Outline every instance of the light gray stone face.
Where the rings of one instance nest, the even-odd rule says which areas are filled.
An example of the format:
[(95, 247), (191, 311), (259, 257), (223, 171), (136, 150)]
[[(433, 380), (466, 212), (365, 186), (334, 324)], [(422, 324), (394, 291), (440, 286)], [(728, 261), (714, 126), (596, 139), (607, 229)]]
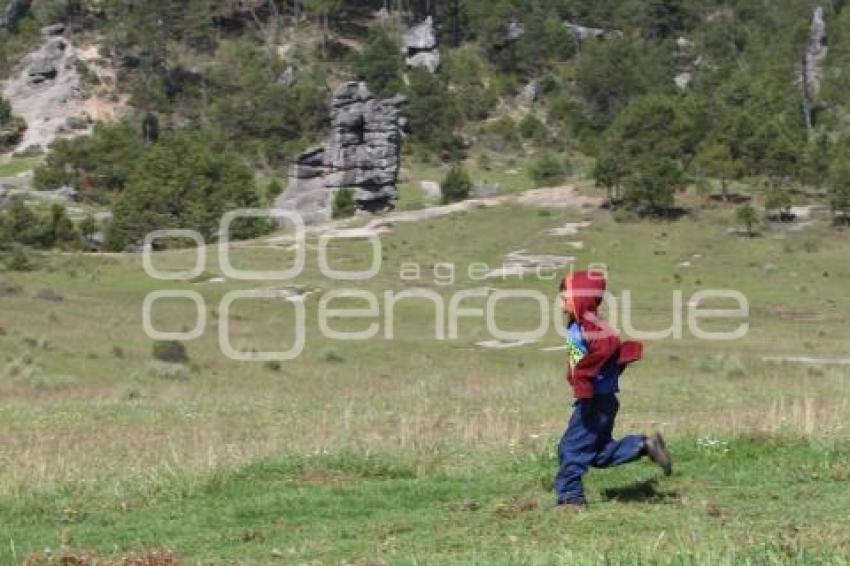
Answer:
[(400, 95), (384, 100), (375, 99), (363, 82), (348, 82), (339, 86), (333, 93), (331, 101), (331, 132), (325, 145), (308, 149), (299, 156), (291, 170), (289, 188), (277, 201), (278, 207), (295, 209), (314, 222), (330, 218), (332, 194), (339, 189), (350, 189), (360, 210), (375, 212), (390, 209), (397, 197), (397, 185), (400, 168), (400, 153), (403, 136), (402, 127), (403, 121), (399, 107), (406, 102), (406, 98)]
[(432, 19), (430, 16), (423, 21), (413, 26), (406, 31), (403, 38), (403, 52), (408, 67), (420, 67), (425, 69), (434, 74), (439, 68), (441, 61), (440, 53), (438, 47), (438, 35)]
[(422, 22), (408, 29), (404, 36), (404, 44), (406, 49), (419, 51), (432, 50), (436, 48), (438, 44), (436, 31), (434, 27), (432, 18), (429, 16)]
[(804, 100), (805, 119), (809, 130), (814, 126), (815, 116), (819, 102), (823, 70), (823, 63), (828, 51), (827, 44), (828, 38), (826, 24), (822, 6), (817, 6), (813, 12), (806, 49), (803, 59), (800, 79)]
[(419, 67), (424, 68), (431, 73), (436, 73), (440, 66), (441, 62), (440, 54), (438, 50), (427, 52), (419, 52), (410, 57), (407, 57), (406, 63), (408, 67)]
[(288, 66), (281, 74), (276, 81), (278, 85), (283, 87), (288, 88), (292, 86), (296, 83), (297, 79), (295, 71), (292, 66)]

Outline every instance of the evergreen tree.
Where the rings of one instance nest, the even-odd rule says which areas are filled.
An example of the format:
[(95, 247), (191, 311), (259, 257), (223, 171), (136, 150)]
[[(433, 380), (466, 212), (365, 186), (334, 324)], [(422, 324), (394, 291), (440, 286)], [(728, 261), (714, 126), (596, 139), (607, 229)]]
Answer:
[[(213, 241), (224, 212), (239, 208), (254, 208), (261, 205), (251, 171), (235, 154), (210, 145), (205, 133), (200, 131), (179, 131), (162, 136), (159, 142), (149, 147), (134, 168), (126, 188), (115, 201), (113, 223), (109, 226), (108, 245), (113, 249), (122, 249), (129, 244), (138, 243), (152, 230), (169, 228), (183, 228), (197, 230), (208, 241)], [(267, 222), (246, 219), (234, 224), (230, 238), (236, 239), (256, 236), (269, 227)]]
[(371, 92), (380, 97), (392, 96), (401, 90), (402, 84), (403, 59), (400, 53), (400, 43), (396, 33), (388, 27), (382, 26), (376, 26), (371, 29), (365, 45), (361, 53), (354, 55), (352, 62), (353, 70), (359, 79), (366, 81)]

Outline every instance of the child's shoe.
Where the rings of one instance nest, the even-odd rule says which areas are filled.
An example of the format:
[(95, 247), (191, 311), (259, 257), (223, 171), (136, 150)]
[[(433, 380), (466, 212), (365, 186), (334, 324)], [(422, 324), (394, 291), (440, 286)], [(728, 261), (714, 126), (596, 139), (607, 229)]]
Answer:
[(666, 476), (670, 476), (672, 472), (672, 462), (663, 437), (660, 433), (656, 432), (655, 434), (647, 438), (644, 445), (645, 452), (649, 458), (661, 468)]
[(568, 499), (567, 501), (561, 502), (556, 505), (556, 508), (558, 511), (571, 513), (581, 513), (587, 511), (587, 502), (583, 499)]

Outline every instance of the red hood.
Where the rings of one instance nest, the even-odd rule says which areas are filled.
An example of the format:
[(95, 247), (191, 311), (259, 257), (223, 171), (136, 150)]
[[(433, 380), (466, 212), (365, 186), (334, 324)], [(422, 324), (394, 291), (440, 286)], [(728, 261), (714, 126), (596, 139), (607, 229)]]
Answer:
[(577, 320), (584, 320), (588, 313), (596, 314), (606, 289), (606, 281), (603, 271), (579, 271), (567, 276), (565, 290), (567, 294), (568, 306), (570, 313)]

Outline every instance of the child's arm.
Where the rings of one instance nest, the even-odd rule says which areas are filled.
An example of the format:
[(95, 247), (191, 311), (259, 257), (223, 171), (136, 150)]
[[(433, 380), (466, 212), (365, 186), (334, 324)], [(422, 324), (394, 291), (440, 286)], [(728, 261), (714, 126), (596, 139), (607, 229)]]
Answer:
[(588, 351), (575, 366), (570, 373), (570, 380), (573, 386), (575, 397), (582, 399), (592, 398), (594, 394), (594, 381), (601, 371), (606, 362), (619, 351), (620, 341), (615, 332), (604, 323), (596, 324), (588, 322), (583, 322), (582, 329)]
[(617, 362), (621, 373), (632, 363), (636, 362), (642, 359), (643, 351), (643, 343), (636, 341), (623, 341), (620, 345)]

